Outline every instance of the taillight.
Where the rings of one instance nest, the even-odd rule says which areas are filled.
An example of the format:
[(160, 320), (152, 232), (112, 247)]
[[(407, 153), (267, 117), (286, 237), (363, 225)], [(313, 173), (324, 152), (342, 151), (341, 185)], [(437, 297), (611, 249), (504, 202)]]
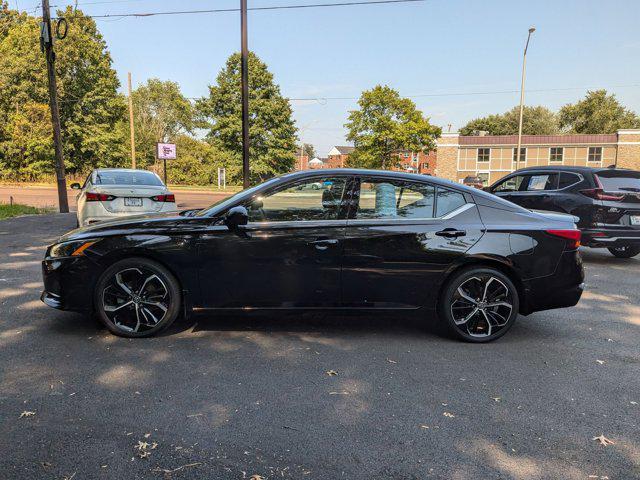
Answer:
[(568, 247), (572, 249), (577, 249), (580, 245), (581, 233), (578, 229), (557, 230), (554, 229), (550, 230), (546, 230), (546, 233), (555, 236), (568, 240)]
[(168, 194), (164, 195), (158, 195), (151, 197), (152, 200), (158, 202), (175, 202), (175, 195), (173, 194)]
[(617, 195), (610, 193), (604, 192), (602, 188), (595, 188), (593, 189), (581, 190), (580, 193), (588, 197), (599, 200), (610, 201), (620, 201), (624, 199), (624, 195)]
[(110, 201), (116, 198), (115, 196), (106, 194), (87, 192), (86, 195), (86, 201)]

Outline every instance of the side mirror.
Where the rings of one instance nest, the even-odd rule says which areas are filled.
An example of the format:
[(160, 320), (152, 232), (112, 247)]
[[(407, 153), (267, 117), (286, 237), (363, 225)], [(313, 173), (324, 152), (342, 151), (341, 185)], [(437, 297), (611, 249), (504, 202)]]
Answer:
[(237, 230), (241, 226), (247, 225), (248, 221), (248, 213), (247, 209), (243, 206), (237, 206), (230, 209), (226, 214), (224, 218), (224, 223), (228, 229), (232, 231)]
[(79, 190), (81, 189), (81, 185), (79, 183), (75, 182), (70, 185), (70, 188), (74, 190)]

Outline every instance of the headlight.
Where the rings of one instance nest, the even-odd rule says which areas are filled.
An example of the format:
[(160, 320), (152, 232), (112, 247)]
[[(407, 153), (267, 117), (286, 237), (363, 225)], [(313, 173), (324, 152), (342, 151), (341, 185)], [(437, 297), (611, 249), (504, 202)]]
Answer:
[(79, 240), (77, 241), (72, 241), (55, 244), (49, 248), (48, 257), (53, 258), (67, 257), (80, 256), (84, 255), (84, 251), (100, 240)]

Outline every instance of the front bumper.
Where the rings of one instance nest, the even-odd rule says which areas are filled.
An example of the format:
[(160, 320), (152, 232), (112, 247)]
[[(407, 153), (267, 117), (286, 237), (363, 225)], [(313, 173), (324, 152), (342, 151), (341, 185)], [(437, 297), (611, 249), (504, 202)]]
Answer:
[(94, 284), (98, 275), (98, 265), (85, 257), (70, 257), (68, 258), (46, 258), (42, 263), (44, 290), (41, 295), (41, 301), (52, 308), (82, 312), (90, 311), (93, 307), (92, 294)]
[(589, 229), (581, 230), (582, 234), (581, 244), (585, 246), (590, 247), (613, 247), (636, 246), (640, 246), (640, 229), (623, 228), (621, 229)]

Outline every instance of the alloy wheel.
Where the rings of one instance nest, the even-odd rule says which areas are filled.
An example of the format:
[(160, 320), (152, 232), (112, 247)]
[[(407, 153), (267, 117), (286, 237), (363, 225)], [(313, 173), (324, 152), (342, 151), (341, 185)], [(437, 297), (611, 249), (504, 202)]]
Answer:
[(496, 334), (507, 325), (513, 311), (513, 295), (508, 286), (498, 278), (489, 274), (473, 275), (461, 283), (455, 291), (450, 305), (451, 315), (457, 328), (464, 333), (474, 337), (489, 337)]
[(125, 332), (140, 333), (155, 328), (164, 320), (171, 305), (171, 296), (170, 291), (164, 281), (155, 273), (148, 269), (140, 267), (133, 267), (121, 270), (112, 275), (102, 291), (102, 307), (105, 314), (115, 327)]

